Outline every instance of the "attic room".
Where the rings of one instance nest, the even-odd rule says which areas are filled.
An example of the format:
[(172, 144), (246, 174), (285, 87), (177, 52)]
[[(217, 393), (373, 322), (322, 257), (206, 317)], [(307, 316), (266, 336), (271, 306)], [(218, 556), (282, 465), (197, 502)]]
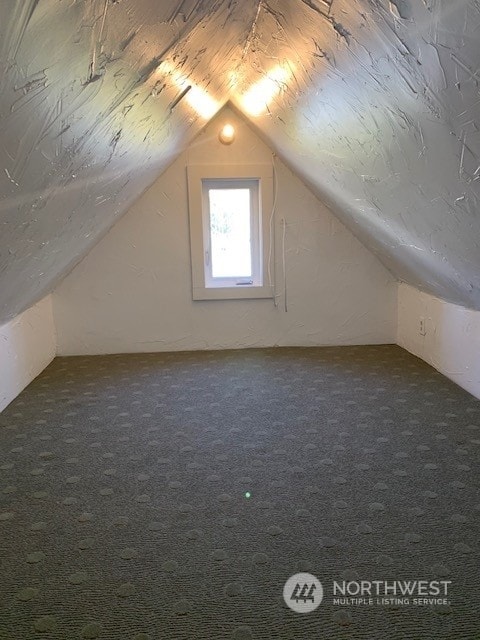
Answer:
[(23, 0), (0, 2), (0, 562), (0, 638), (8, 640), (158, 640), (366, 639), (371, 640), (478, 640), (480, 505), (478, 456), (480, 441), (480, 0)]

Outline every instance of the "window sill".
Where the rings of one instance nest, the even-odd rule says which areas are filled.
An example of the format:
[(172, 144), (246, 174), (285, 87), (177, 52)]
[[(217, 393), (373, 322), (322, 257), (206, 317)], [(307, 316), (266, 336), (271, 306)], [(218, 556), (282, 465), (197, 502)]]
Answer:
[(237, 299), (270, 299), (274, 297), (274, 291), (272, 286), (238, 286), (234, 287), (229, 287), (193, 288), (193, 300), (214, 300)]

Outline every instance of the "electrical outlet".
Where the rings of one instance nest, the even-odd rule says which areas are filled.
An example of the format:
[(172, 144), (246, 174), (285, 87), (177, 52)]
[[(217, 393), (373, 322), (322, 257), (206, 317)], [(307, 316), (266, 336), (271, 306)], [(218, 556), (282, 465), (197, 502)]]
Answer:
[(424, 336), (426, 335), (426, 321), (424, 317), (420, 317), (419, 320), (419, 335)]

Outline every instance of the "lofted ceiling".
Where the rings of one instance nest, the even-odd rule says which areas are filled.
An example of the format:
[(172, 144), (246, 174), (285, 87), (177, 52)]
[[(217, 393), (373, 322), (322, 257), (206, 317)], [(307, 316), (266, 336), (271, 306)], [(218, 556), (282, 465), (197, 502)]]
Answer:
[(228, 100), (242, 112), (276, 153), (310, 186), (397, 277), (435, 295), (480, 310), (480, 0), (28, 0), (11, 0), (0, 5), (0, 322), (6, 321), (50, 291), (128, 208)]

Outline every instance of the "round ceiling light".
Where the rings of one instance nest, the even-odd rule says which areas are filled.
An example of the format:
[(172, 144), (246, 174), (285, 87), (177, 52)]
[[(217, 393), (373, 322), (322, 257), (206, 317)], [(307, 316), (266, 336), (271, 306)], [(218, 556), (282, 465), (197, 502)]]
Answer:
[(232, 143), (235, 138), (235, 130), (232, 124), (225, 124), (222, 128), (219, 133), (219, 138), (220, 142), (227, 145)]

